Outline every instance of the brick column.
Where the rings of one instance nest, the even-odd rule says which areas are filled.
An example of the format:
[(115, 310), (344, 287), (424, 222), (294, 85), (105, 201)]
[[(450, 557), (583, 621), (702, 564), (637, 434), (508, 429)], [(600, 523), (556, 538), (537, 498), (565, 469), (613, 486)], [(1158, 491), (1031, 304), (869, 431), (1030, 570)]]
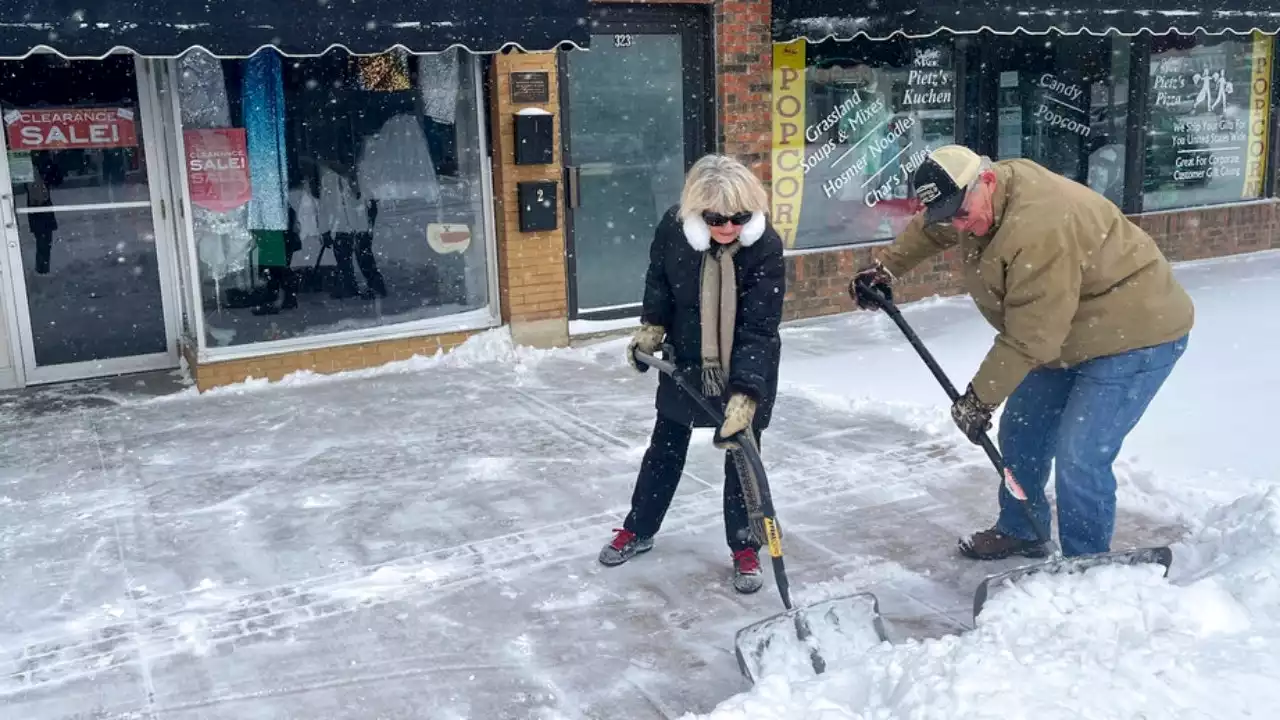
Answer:
[(717, 69), (718, 146), (726, 154), (734, 156), (745, 163), (768, 185), (771, 173), (770, 155), (772, 138), (770, 107), (772, 68), (771, 0), (717, 0), (715, 8), (715, 54)]
[[(510, 326), (514, 341), (518, 344), (540, 347), (564, 346), (568, 344), (567, 280), (566, 275), (561, 146), (560, 141), (561, 123), (556, 52), (525, 54), (516, 52), (494, 56), (491, 113), (494, 161), (493, 167), (501, 316)], [(552, 163), (544, 165), (515, 165), (514, 114), (523, 108), (542, 108), (554, 115), (554, 157)], [(525, 233), (520, 231), (517, 188), (520, 181), (551, 180), (557, 183), (556, 230)], [(511, 104), (510, 85), (511, 72), (547, 72), (550, 85), (548, 103)]]

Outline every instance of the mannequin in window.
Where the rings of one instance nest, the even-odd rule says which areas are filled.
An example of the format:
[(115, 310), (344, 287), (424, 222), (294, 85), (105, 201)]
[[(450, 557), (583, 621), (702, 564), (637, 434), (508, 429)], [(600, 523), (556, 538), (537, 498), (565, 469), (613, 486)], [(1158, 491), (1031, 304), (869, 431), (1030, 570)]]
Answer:
[[(292, 201), (287, 209), (288, 217), (288, 226), (284, 234), (284, 265), (263, 267), (263, 271), (267, 276), (267, 282), (264, 301), (253, 310), (254, 315), (273, 315), (283, 310), (295, 309), (298, 305), (297, 295), (301, 279), (291, 265), (294, 254), (302, 248), (302, 219), (297, 207)], [(274, 304), (283, 290), (283, 298), (278, 307)], [(291, 193), (291, 201), (299, 196), (297, 189)]]
[(320, 196), (319, 209), (321, 230), (325, 233), (326, 244), (332, 244), (338, 271), (338, 285), (331, 294), (336, 300), (361, 295), (355, 277), (353, 263), (353, 255), (368, 286), (364, 297), (387, 296), (387, 290), (372, 250), (372, 232), (377, 212), (376, 202), (362, 197), (352, 168), (338, 166), (331, 162), (320, 167)]

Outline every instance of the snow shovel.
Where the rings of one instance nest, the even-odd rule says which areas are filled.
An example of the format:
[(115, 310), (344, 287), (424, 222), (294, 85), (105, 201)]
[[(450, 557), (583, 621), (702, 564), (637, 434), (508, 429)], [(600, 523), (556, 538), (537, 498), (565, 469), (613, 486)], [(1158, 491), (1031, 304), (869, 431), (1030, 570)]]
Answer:
[[(729, 438), (733, 446), (730, 452), (737, 467), (752, 529), (757, 539), (765, 538), (771, 559), (775, 581), (785, 611), (740, 629), (735, 638), (735, 652), (741, 673), (753, 683), (765, 673), (788, 672), (795, 668), (820, 674), (825, 671), (830, 652), (825, 656), (821, 648), (835, 648), (843, 655), (860, 651), (887, 639), (876, 596), (870, 593), (859, 593), (836, 597), (799, 608), (792, 603), (783, 557), (780, 528), (773, 504), (765, 470), (752, 432), (748, 428)], [(640, 367), (651, 366), (668, 376), (690, 395), (718, 428), (724, 421), (723, 413), (675, 367), (674, 363), (636, 350), (635, 355)], [(664, 345), (663, 356), (674, 359), (673, 348)]]
[[(1060, 574), (1074, 574), (1102, 565), (1125, 565), (1158, 564), (1163, 565), (1166, 578), (1173, 558), (1171, 549), (1167, 546), (1157, 546), (1065, 558), (1058, 552), (1050, 559), (988, 576), (981, 582), (975, 592), (973, 604), (973, 615), (975, 624), (993, 586), (1012, 584), (1023, 578), (1037, 573)], [(870, 300), (884, 310), (899, 328), (942, 386), (953, 403), (960, 398), (960, 394), (915, 332), (908, 324), (892, 300), (875, 288), (868, 288), (864, 291)], [(1041, 544), (1048, 546), (1050, 539), (1049, 532), (1032, 513), (1026, 493), (1003, 462), (1003, 458), (985, 431), (980, 438), (980, 444), (1001, 478), (1006, 490), (1018, 501)], [(850, 293), (856, 295), (855, 289), (851, 286)]]

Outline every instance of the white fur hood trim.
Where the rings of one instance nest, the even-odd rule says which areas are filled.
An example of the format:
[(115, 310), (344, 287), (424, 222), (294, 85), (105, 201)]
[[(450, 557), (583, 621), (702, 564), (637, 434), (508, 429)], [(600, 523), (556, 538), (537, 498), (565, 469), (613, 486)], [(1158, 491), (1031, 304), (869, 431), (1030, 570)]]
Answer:
[[(699, 252), (703, 252), (709, 249), (711, 245), (711, 236), (710, 229), (699, 213), (683, 219), (683, 232), (690, 246)], [(743, 247), (749, 247), (762, 237), (767, 227), (766, 217), (764, 213), (758, 211), (753, 213), (752, 219), (743, 227), (739, 240)]]

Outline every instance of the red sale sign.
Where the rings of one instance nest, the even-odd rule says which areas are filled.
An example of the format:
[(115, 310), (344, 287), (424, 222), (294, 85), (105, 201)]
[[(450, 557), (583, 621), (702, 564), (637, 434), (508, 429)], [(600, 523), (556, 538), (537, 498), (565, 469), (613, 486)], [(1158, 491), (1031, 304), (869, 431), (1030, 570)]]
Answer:
[(68, 108), (19, 109), (9, 110), (4, 113), (9, 151), (50, 151), (76, 149), (136, 148), (138, 141), (135, 114), (131, 108)]
[(245, 129), (235, 128), (189, 130), (184, 132), (186, 150), (188, 183), (192, 203), (211, 211), (224, 213), (242, 206), (249, 202), (252, 196), (251, 182), (248, 163)]

